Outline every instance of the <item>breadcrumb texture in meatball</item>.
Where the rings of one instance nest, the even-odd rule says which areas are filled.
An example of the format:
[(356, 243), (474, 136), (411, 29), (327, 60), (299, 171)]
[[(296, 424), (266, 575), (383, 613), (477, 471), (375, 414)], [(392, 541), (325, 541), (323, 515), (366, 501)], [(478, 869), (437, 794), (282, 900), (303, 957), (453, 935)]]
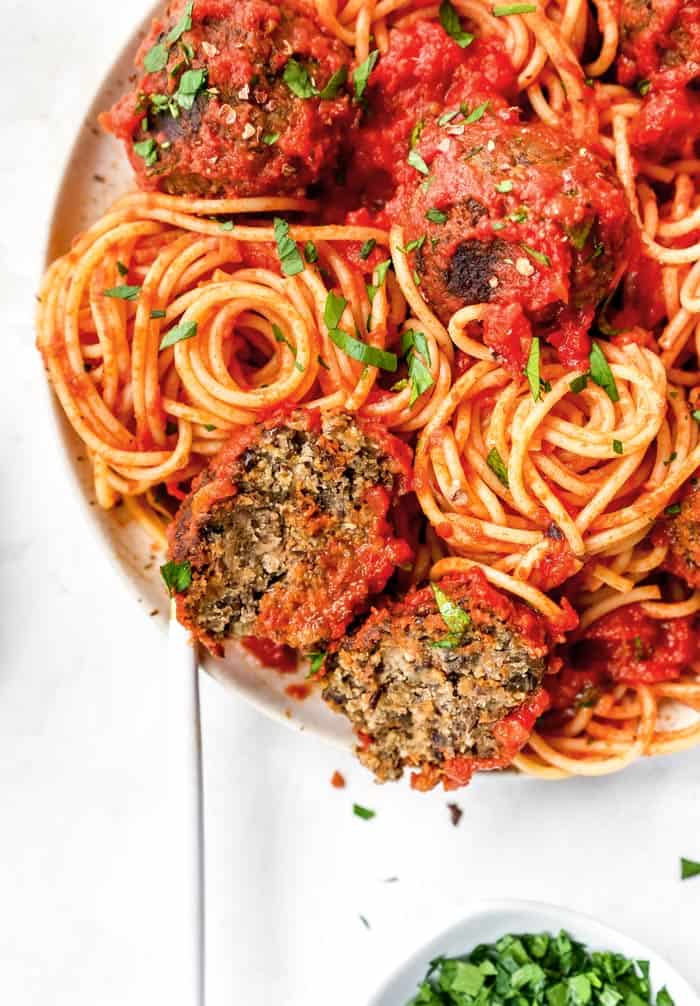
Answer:
[[(195, 0), (190, 20), (185, 0), (175, 0), (153, 24), (138, 53), (136, 63), (140, 76), (133, 90), (101, 117), (102, 126), (124, 141), (140, 187), (180, 195), (220, 197), (305, 194), (306, 189), (334, 168), (340, 142), (357, 117), (347, 86), (352, 55), (348, 48), (319, 25), (311, 8), (297, 0), (276, 4), (261, 0)], [(190, 26), (170, 42), (184, 24)]]
[(696, 485), (689, 488), (680, 504), (680, 512), (663, 518), (655, 527), (652, 538), (655, 544), (668, 546), (668, 550), (664, 563), (664, 568), (682, 579), (692, 588), (700, 588), (700, 486)]
[(321, 414), (315, 410), (299, 409), (237, 432), (198, 480), (169, 529), (170, 558), (178, 563), (191, 562), (191, 587), (177, 598), (179, 619), (216, 654), (225, 639), (253, 636), (304, 650), (318, 649), (341, 636), (351, 619), (367, 605), (368, 597), (382, 590), (397, 565), (411, 560), (410, 546), (395, 536), (387, 516), (394, 499), (410, 487), (411, 455), (404, 443), (373, 423), (344, 414)]
[(432, 586), (410, 592), (399, 602), (388, 601), (372, 611), (353, 634), (346, 637), (328, 658), (323, 696), (333, 709), (346, 715), (360, 738), (358, 757), (382, 781), (400, 778), (405, 768), (417, 768), (412, 784), (419, 789), (430, 789), (441, 779), (447, 788), (467, 783), (474, 770), (506, 767), (525, 741), (535, 720), (548, 704), (541, 687), (548, 647), (544, 623), (533, 611), (492, 588), (478, 568), (463, 574), (445, 576), (437, 587), (468, 616), (468, 626), (458, 639), (451, 634), (439, 609)]

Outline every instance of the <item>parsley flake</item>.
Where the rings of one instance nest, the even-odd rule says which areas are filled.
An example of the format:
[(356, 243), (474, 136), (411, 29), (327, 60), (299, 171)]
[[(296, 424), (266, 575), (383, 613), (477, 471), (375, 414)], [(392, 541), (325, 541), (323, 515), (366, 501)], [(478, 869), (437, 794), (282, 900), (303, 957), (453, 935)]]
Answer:
[(197, 323), (193, 321), (187, 321), (169, 330), (161, 341), (159, 348), (161, 351), (174, 345), (179, 342), (188, 340), (196, 336), (198, 327)]
[(472, 33), (464, 31), (461, 24), (460, 18), (455, 8), (449, 0), (442, 0), (439, 9), (439, 19), (442, 26), (448, 35), (462, 48), (466, 48), (473, 42), (475, 37)]
[(296, 275), (304, 270), (304, 263), (296, 243), (289, 235), (289, 223), (281, 218), (274, 218), (273, 225), (275, 239), (282, 272), (287, 276), (292, 276)]
[(487, 456), (487, 463), (489, 467), (494, 473), (502, 484), (509, 489), (509, 480), (506, 465), (496, 447), (493, 447)]
[(161, 575), (171, 597), (175, 594), (181, 593), (188, 589), (191, 583), (192, 577), (191, 565), (189, 561), (182, 563), (171, 561), (160, 567)]

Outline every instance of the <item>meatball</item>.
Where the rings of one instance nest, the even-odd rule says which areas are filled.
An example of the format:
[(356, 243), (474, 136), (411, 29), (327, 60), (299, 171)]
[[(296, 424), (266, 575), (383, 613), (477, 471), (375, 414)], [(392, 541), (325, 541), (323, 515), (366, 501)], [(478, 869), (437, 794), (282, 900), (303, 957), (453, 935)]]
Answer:
[[(664, 568), (682, 579), (692, 588), (700, 588), (700, 486), (696, 483), (686, 494), (683, 500), (677, 506), (681, 507), (678, 513), (669, 513), (656, 525), (652, 537), (655, 545), (667, 545), (669, 550), (664, 563)], [(676, 507), (670, 507), (672, 512)]]
[[(597, 305), (613, 290), (627, 264), (632, 222), (624, 193), (608, 161), (590, 148), (572, 146), (557, 132), (542, 124), (520, 124), (487, 112), (471, 124), (460, 114), (447, 112), (424, 129), (417, 148), (427, 176), (421, 181), (418, 173), (407, 216), (406, 245), (412, 249), (422, 295), (445, 324), (461, 306), (483, 303), (512, 310), (507, 321), (499, 310), (486, 313), (484, 338), (516, 372), (524, 364), (532, 327), (558, 348), (564, 364), (575, 367), (584, 361), (588, 353), (587, 332)], [(520, 330), (509, 352), (499, 343), (506, 329)]]
[(324, 31), (306, 6), (294, 0), (278, 5), (262, 0), (173, 0), (163, 18), (156, 19), (136, 58), (140, 76), (134, 90), (122, 98), (111, 111), (101, 117), (102, 126), (124, 141), (140, 188), (207, 197), (301, 195), (335, 164), (341, 140), (356, 118), (347, 85), (352, 54), (344, 44)]
[(318, 649), (341, 636), (352, 617), (365, 607), (369, 596), (382, 590), (396, 566), (411, 559), (409, 545), (395, 536), (388, 520), (389, 506), (409, 487), (411, 460), (407, 446), (375, 424), (343, 414), (320, 414), (317, 410), (297, 409), (237, 432), (198, 480), (169, 528), (169, 557), (173, 562), (191, 564), (191, 584), (177, 599), (179, 619), (216, 654), (224, 640), (252, 636), (306, 650)]
[(541, 687), (548, 647), (544, 624), (534, 612), (491, 587), (478, 568), (467, 573), (447, 575), (435, 586), (411, 590), (401, 601), (387, 601), (371, 613), (328, 657), (323, 697), (337, 711), (346, 714), (360, 738), (358, 757), (382, 781), (399, 778), (407, 766), (421, 770), (412, 783), (419, 788), (429, 788), (441, 779), (449, 786), (466, 783), (475, 769), (506, 767), (526, 740), (535, 719), (548, 705)]
[(648, 79), (660, 70), (685, 64), (691, 77), (700, 74), (700, 4), (695, 0), (621, 0), (620, 20), (621, 49), (616, 61), (617, 77), (622, 84), (630, 85), (642, 79)]

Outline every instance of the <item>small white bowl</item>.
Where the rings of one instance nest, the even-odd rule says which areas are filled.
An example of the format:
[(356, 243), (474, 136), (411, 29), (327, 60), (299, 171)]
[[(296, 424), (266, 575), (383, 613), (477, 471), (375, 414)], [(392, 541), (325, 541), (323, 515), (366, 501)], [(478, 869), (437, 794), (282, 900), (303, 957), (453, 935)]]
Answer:
[(388, 980), (370, 1001), (369, 1006), (406, 1006), (415, 994), (428, 969), (431, 960), (439, 956), (454, 957), (468, 953), (481, 943), (491, 943), (507, 933), (534, 933), (544, 931), (556, 933), (563, 928), (576, 940), (595, 950), (609, 950), (636, 959), (650, 961), (650, 976), (654, 992), (666, 985), (677, 1006), (698, 1006), (699, 998), (684, 978), (653, 951), (630, 938), (589, 917), (564, 908), (526, 901), (505, 900), (480, 902), (475, 905), (471, 914), (439, 935), (413, 954)]

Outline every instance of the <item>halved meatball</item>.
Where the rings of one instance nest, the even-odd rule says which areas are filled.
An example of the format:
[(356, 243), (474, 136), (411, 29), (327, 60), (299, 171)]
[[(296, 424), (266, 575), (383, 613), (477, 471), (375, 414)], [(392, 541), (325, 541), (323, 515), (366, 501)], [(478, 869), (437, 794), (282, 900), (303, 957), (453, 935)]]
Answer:
[[(615, 286), (626, 266), (632, 222), (624, 193), (608, 161), (592, 149), (567, 143), (560, 133), (542, 124), (516, 124), (502, 115), (485, 113), (477, 122), (469, 123), (462, 112), (451, 110), (424, 128), (417, 146), (428, 175), (422, 182), (418, 171), (405, 227), (406, 246), (416, 247), (414, 260), (423, 296), (445, 324), (464, 305), (487, 303), (499, 308), (516, 306), (526, 338), (498, 339), (506, 325), (502, 316), (492, 326), (496, 350), (516, 371), (522, 368), (529, 338), (531, 325), (557, 347), (564, 362), (571, 367), (583, 362), (588, 352), (586, 335), (596, 307)], [(514, 346), (510, 358), (502, 346), (510, 341)]]
[(237, 432), (199, 479), (169, 528), (169, 559), (191, 565), (191, 585), (177, 598), (179, 619), (214, 652), (221, 652), (221, 643), (229, 638), (253, 636), (304, 650), (317, 649), (340, 637), (353, 617), (366, 606), (369, 596), (382, 590), (397, 565), (406, 563), (412, 555), (408, 544), (395, 536), (387, 516), (392, 503), (410, 484), (411, 456), (407, 446), (375, 424), (344, 414), (320, 414), (317, 410), (299, 409)]
[(400, 602), (387, 601), (375, 610), (327, 657), (323, 698), (337, 711), (347, 716), (360, 739), (357, 756), (382, 781), (399, 778), (407, 766), (420, 770), (411, 783), (424, 790), (442, 780), (446, 788), (467, 783), (475, 770), (506, 767), (525, 742), (536, 718), (549, 704), (541, 687), (548, 647), (544, 624), (534, 612), (491, 587), (478, 568), (463, 574), (451, 574), (433, 586), (411, 591)]
[(280, 5), (262, 0), (173, 0), (162, 18), (156, 19), (136, 58), (141, 76), (134, 89), (101, 118), (102, 126), (124, 141), (140, 188), (207, 197), (278, 195), (301, 195), (335, 165), (340, 142), (357, 117), (346, 85), (352, 57), (350, 49), (319, 26), (312, 10), (299, 0), (286, 0)]
[(621, 49), (616, 61), (617, 77), (620, 82), (630, 86), (641, 79), (647, 79), (660, 70), (685, 64), (690, 78), (700, 73), (700, 6), (696, 0), (621, 0), (620, 16)]
[(669, 549), (664, 562), (664, 568), (682, 579), (692, 588), (700, 588), (700, 486), (696, 483), (687, 490), (679, 505), (680, 511), (667, 513), (657, 524), (651, 536), (655, 545), (667, 545)]

